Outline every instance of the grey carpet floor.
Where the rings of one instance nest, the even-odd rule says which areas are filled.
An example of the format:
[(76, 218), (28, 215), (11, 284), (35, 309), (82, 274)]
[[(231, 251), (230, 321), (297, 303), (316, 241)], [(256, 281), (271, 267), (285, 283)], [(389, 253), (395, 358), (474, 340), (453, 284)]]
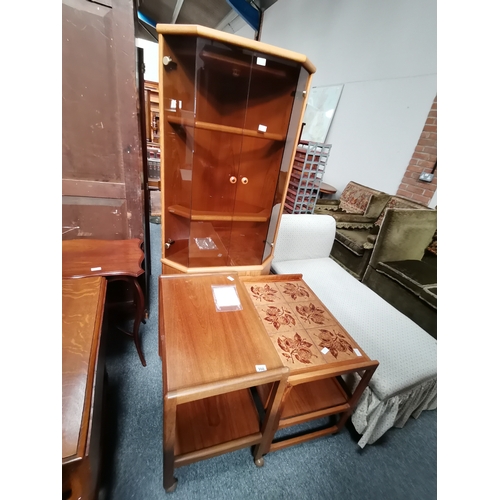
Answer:
[(176, 469), (178, 485), (174, 493), (166, 494), (162, 486), (162, 394), (161, 361), (158, 355), (158, 277), (160, 273), (160, 225), (151, 223), (152, 275), (150, 294), (150, 315), (146, 324), (141, 325), (141, 338), (147, 366), (142, 367), (132, 341), (113, 328), (109, 328), (106, 364), (108, 375), (106, 398), (107, 419), (104, 428), (104, 457), (102, 483), (99, 500), (151, 500), (167, 498), (193, 500), (254, 499), (274, 500), (355, 499), (428, 500), (437, 498), (437, 410), (424, 412), (418, 419), (411, 419), (403, 429), (391, 429), (377, 442), (362, 449), (357, 445), (354, 430), (347, 428), (335, 435), (327, 436), (268, 454), (263, 467), (257, 468), (253, 462), (250, 449), (243, 449)]

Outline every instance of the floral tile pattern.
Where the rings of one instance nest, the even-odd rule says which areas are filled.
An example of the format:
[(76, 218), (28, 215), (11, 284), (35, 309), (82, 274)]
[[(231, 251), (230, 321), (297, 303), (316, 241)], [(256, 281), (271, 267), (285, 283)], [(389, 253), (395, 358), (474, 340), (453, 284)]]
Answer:
[(324, 357), (328, 362), (337, 361), (342, 361), (357, 358), (352, 345), (343, 331), (337, 326), (330, 326), (323, 328), (317, 328), (308, 330), (309, 336), (319, 350), (328, 349), (328, 352), (324, 351)]
[(305, 330), (296, 330), (289, 333), (283, 334), (275, 334), (270, 336), (273, 343), (284, 364), (292, 369), (297, 369), (309, 366), (325, 364), (326, 362), (324, 358)]
[(254, 304), (268, 334), (290, 332), (299, 328), (301, 328), (300, 323), (297, 317), (293, 312), (292, 308), (285, 303), (281, 304), (275, 305), (260, 305)]
[(306, 301), (310, 300), (314, 293), (302, 282), (297, 282), (295, 283), (291, 282), (289, 283), (278, 283), (278, 287), (285, 299), (290, 302), (295, 302)]
[(247, 291), (255, 304), (276, 303), (286, 302), (275, 283), (259, 283), (245, 282), (244, 285), (246, 287)]
[(264, 326), (284, 364), (293, 370), (324, 364), (358, 359), (360, 352), (356, 343), (350, 337), (329, 311), (323, 306), (314, 293), (302, 280), (290, 282), (244, 282), (245, 287), (253, 303)]
[(317, 300), (313, 300), (303, 303), (295, 304), (294, 312), (305, 329), (317, 326), (323, 326), (336, 324), (336, 322), (326, 308)]

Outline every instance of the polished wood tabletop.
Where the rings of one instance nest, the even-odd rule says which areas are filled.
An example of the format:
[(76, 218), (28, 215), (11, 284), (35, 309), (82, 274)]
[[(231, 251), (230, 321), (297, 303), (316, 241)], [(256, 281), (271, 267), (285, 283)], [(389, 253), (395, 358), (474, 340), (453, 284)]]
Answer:
[(320, 192), (326, 194), (333, 194), (337, 192), (337, 188), (324, 182), (322, 182), (320, 186)]
[[(253, 457), (256, 465), (262, 466), (264, 451), (270, 447), (281, 397), (285, 388), (289, 369), (282, 364), (267, 335), (252, 304), (236, 274), (212, 274), (159, 276), (159, 353), (162, 358), (164, 407), (163, 450), (163, 482), (165, 490), (170, 492), (175, 489), (177, 481), (174, 477), (174, 468), (241, 448), (254, 446)], [(262, 422), (250, 392), (251, 387), (270, 384), (269, 404)], [(214, 298), (213, 287), (222, 287), (222, 292), (231, 292), (233, 300), (235, 292), (241, 309), (221, 310), (221, 300)]]
[[(211, 388), (213, 392), (217, 392), (216, 387), (228, 381), (243, 378), (260, 378), (255, 365), (265, 365), (268, 371), (275, 369), (281, 370), (283, 366), (277, 353), (270, 347), (269, 340), (250, 299), (238, 279), (237, 275), (213, 274), (211, 275), (172, 275), (160, 277), (161, 336), (162, 355), (168, 368), (166, 373), (168, 392), (179, 397), (196, 389), (201, 392), (205, 388)], [(229, 312), (217, 312), (212, 292), (212, 285), (235, 285), (242, 305), (242, 310)]]
[(144, 293), (138, 279), (145, 271), (141, 266), (144, 259), (144, 253), (141, 247), (143, 240), (137, 239), (115, 240), (76, 239), (62, 241), (62, 278), (77, 278), (95, 276), (105, 276), (110, 281), (122, 280), (130, 282), (133, 286), (133, 292), (135, 296), (135, 314), (133, 332), (128, 332), (119, 327), (119, 329), (133, 338), (142, 365), (146, 367), (146, 361), (140, 344), (139, 327), (146, 314)]
[(141, 247), (142, 241), (136, 238), (134, 239), (116, 240), (75, 239), (62, 241), (62, 278), (97, 276), (116, 276), (123, 275), (137, 277), (145, 273), (141, 266), (144, 259), (144, 253)]
[(95, 367), (99, 350), (106, 288), (106, 279), (102, 277), (91, 277), (79, 279), (62, 279), (62, 458), (63, 464), (83, 458), (86, 448), (93, 403), (93, 389), (95, 374)]

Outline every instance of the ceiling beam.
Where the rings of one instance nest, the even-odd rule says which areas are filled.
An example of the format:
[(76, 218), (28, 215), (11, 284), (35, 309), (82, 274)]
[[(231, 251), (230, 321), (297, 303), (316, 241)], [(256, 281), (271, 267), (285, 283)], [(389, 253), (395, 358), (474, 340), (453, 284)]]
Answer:
[(175, 24), (180, 11), (184, 2), (184, 0), (177, 0), (176, 5), (175, 5), (172, 17), (172, 19), (171, 23), (174, 24)]
[(215, 29), (220, 30), (222, 30), (229, 24), (239, 17), (239, 14), (232, 9), (220, 22), (216, 27)]

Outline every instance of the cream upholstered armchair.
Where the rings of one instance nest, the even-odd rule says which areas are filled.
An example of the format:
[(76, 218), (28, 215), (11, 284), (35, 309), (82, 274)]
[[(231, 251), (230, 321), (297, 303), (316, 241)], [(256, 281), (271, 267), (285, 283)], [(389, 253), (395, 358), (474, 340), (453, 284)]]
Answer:
[[(378, 195), (374, 195), (377, 199), (370, 215), (377, 213), (375, 217), (367, 217), (363, 220), (359, 217), (358, 221), (338, 221), (335, 239), (331, 254), (332, 258), (359, 280), (362, 280), (363, 276), (366, 271), (372, 252), (374, 245), (378, 238), (378, 233), (387, 209), (414, 210), (430, 210), (427, 206), (403, 197), (382, 193)], [(337, 218), (334, 214), (330, 214), (334, 217)]]

